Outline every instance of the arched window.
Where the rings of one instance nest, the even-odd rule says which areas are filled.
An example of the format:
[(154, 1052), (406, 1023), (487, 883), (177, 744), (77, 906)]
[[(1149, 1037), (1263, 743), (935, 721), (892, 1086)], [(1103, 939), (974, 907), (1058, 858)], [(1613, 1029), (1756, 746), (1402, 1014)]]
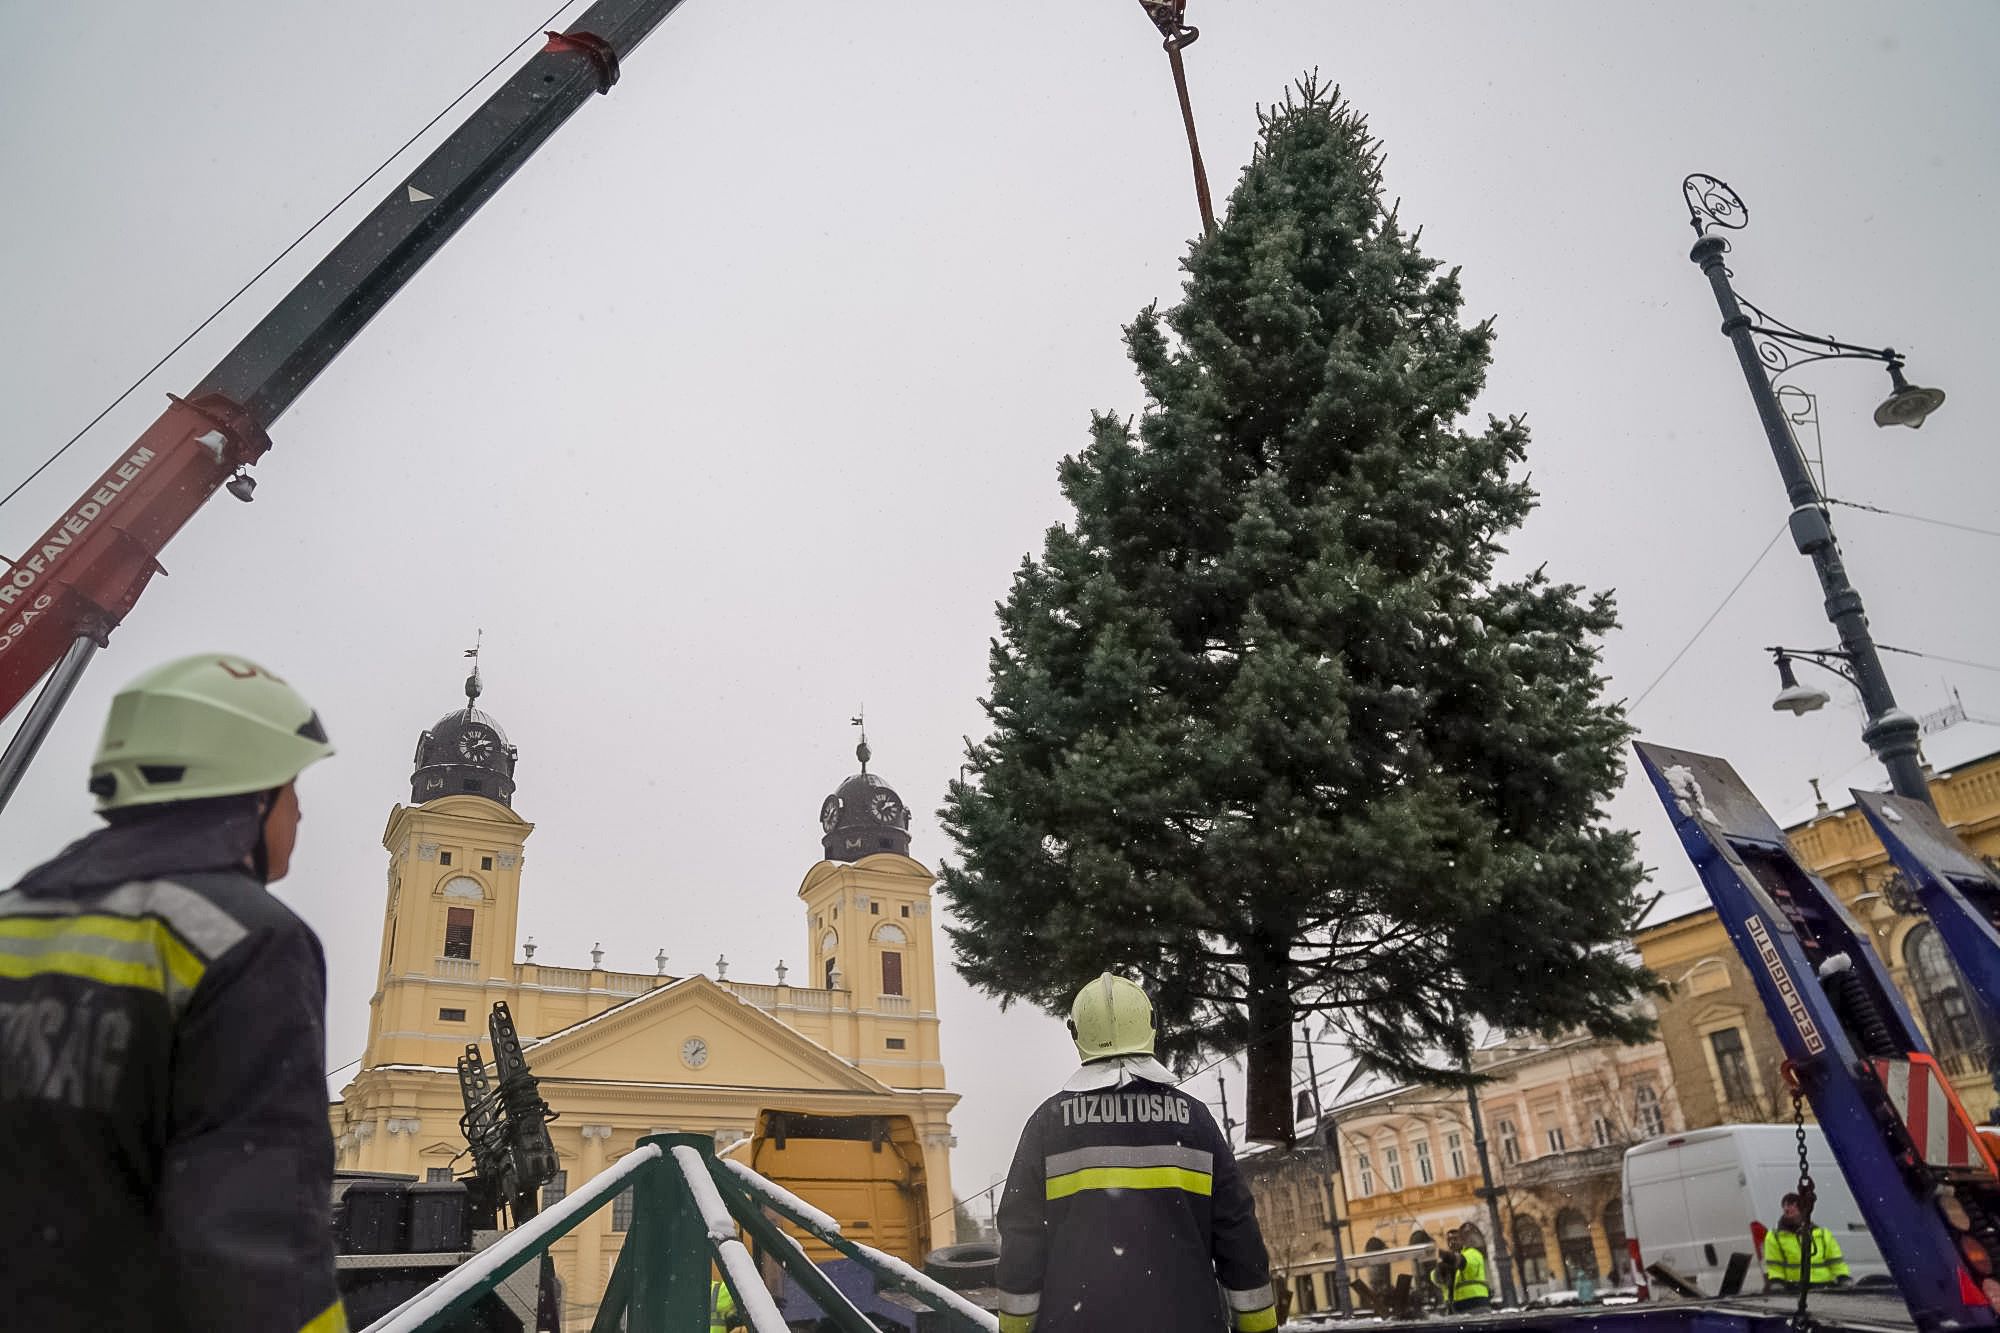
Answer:
[[(1367, 1281), (1370, 1287), (1378, 1291), (1383, 1291), (1388, 1287), (1391, 1279), (1389, 1265), (1384, 1264), (1369, 1266)], [(1386, 1243), (1379, 1236), (1370, 1238), (1364, 1246), (1364, 1251), (1370, 1252), (1387, 1249)]]
[(452, 907), (447, 909), (442, 958), (468, 960), (472, 957), (474, 923), (474, 911), (470, 908)]
[(1980, 1040), (1957, 976), (1935, 927), (1922, 922), (1912, 929), (1904, 941), (1903, 953), (1917, 1001), (1931, 1039), (1940, 1054), (1956, 1054), (1977, 1048)]
[(1649, 1083), (1642, 1082), (1637, 1085), (1634, 1092), (1634, 1111), (1640, 1134), (1646, 1138), (1655, 1138), (1664, 1134), (1665, 1129), (1658, 1091)]
[(829, 928), (822, 935), (818, 944), (822, 955), (822, 978), (824, 987), (829, 990), (838, 989), (837, 982), (838, 965), (836, 955), (838, 942), (836, 933)]
[(1556, 1224), (1559, 1250), (1563, 1265), (1566, 1285), (1575, 1289), (1579, 1280), (1585, 1278), (1595, 1282), (1599, 1275), (1594, 1243), (1587, 1219), (1579, 1210), (1566, 1208), (1557, 1213)]
[(905, 995), (902, 947), (908, 943), (908, 937), (900, 926), (885, 921), (873, 933), (873, 943), (881, 950), (880, 959), (881, 995), (899, 997)]
[(1514, 1222), (1514, 1243), (1515, 1255), (1523, 1285), (1529, 1287), (1548, 1283), (1551, 1277), (1544, 1235), (1538, 1223), (1530, 1217), (1519, 1217)]

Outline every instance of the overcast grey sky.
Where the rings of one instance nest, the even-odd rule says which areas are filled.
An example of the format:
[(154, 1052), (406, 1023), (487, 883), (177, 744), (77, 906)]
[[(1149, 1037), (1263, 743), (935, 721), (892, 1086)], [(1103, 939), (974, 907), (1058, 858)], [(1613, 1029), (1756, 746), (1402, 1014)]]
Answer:
[[(1140, 409), (1118, 331), (1139, 307), (1177, 294), (1177, 262), (1197, 226), (1177, 112), (1159, 40), (1131, 0), (1025, 0), (1017, 5), (691, 0), (628, 62), (623, 83), (582, 110), (278, 424), (255, 505), (216, 500), (167, 551), (167, 570), (95, 666), (0, 827), (0, 881), (92, 826), (82, 774), (109, 693), (154, 661), (220, 645), (269, 661), (318, 701), (342, 753), (306, 779), (304, 849), (283, 893), (322, 933), (331, 965), (331, 1063), (360, 1054), (385, 892), (379, 835), (421, 729), (455, 704), (474, 628), (486, 630), (488, 705), (521, 748), (517, 808), (534, 822), (521, 924), (549, 960), (643, 969), (663, 945), (680, 971), (728, 957), (747, 980), (805, 953), (795, 887), (817, 854), (817, 804), (853, 766), (848, 717), (865, 702), (877, 764), (917, 812), (914, 853), (931, 865), (948, 851), (932, 816), (980, 714), (992, 605), (1047, 526), (1064, 519), (1054, 464), (1084, 443), (1089, 409)], [(1251, 150), (1256, 108), (1307, 66), (1342, 84), (1389, 148), (1388, 183), (1434, 256), (1463, 265), (1469, 315), (1499, 318), (1487, 409), (1527, 415), (1542, 509), (1515, 545), (1515, 563), (1618, 591), (1625, 628), (1605, 646), (1614, 695), (1637, 697), (1779, 529), (1784, 499), (1704, 282), (1690, 263), (1680, 178), (1704, 170), (1734, 183), (1752, 209), (1732, 259), (1741, 290), (1797, 326), (1897, 348), (1952, 401), (1921, 433), (1877, 431), (1866, 416), (1887, 385), (1875, 366), (1831, 364), (1796, 377), (1819, 396), (1833, 494), (1994, 528), (1995, 222), (2000, 11), (1990, 4), (1336, 4), (1329, 0), (1193, 0), (1189, 75), (1219, 201)], [(15, 69), (0, 92), (0, 289), (7, 293), (0, 489), (8, 488), (548, 13), (548, 1), (5, 5)], [(1865, 757), (1852, 704), (1800, 720), (1772, 713), (1767, 643), (1829, 643), (1810, 566), (1782, 542), (1635, 717), (1650, 739), (1728, 754), (1778, 813)], [(2000, 664), (1988, 586), (1995, 539), (1841, 511), (1839, 532), (1883, 642)], [(1073, 1064), (1059, 1024), (994, 1004), (946, 976), (941, 999), (963, 1194), (1003, 1171), (1022, 1118)], [(0, 551), (18, 550), (340, 235), (312, 240), (0, 515)], [(2000, 675), (1896, 658), (1891, 674), (1913, 712), (1937, 707), (1955, 685), (1975, 712), (2000, 715)], [(1611, 813), (1642, 833), (1663, 889), (1691, 881), (1651, 795), (1630, 787)], [(342, 218), (351, 222), (401, 177), (393, 168)]]

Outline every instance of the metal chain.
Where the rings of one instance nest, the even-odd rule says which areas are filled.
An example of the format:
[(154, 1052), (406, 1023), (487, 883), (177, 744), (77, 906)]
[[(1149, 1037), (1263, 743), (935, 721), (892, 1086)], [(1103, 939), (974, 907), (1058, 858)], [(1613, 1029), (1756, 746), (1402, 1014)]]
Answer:
[(1804, 1111), (1804, 1093), (1796, 1086), (1791, 1090), (1795, 1136), (1799, 1170), (1798, 1190), (1800, 1209), (1800, 1265), (1797, 1308), (1787, 1322), (1794, 1333), (1810, 1333), (1816, 1324), (1808, 1313), (1808, 1296), (1811, 1284), (1814, 1234), (1813, 1215), (1816, 1199), (1816, 1189), (1810, 1169)]

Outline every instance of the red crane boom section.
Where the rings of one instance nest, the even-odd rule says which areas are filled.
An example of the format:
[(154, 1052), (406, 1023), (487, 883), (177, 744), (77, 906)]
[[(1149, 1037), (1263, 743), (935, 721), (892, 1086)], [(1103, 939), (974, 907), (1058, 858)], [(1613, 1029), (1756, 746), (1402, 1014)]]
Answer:
[(130, 610), (152, 576), (161, 570), (158, 553), (210, 496), (240, 468), (257, 460), (271, 445), (265, 432), (245, 412), (217, 394), (193, 401), (178, 398), (0, 578), (0, 717), (11, 711), (79, 637), (89, 636), (101, 643)]

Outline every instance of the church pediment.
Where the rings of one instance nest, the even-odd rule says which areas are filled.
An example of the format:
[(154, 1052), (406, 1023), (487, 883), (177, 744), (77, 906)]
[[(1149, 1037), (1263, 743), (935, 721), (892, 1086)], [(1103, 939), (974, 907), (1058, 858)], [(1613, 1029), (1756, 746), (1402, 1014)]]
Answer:
[(786, 1025), (700, 975), (642, 995), (600, 1015), (557, 1032), (528, 1048), (528, 1058), (537, 1077), (613, 1082), (887, 1093), (891, 1089)]

